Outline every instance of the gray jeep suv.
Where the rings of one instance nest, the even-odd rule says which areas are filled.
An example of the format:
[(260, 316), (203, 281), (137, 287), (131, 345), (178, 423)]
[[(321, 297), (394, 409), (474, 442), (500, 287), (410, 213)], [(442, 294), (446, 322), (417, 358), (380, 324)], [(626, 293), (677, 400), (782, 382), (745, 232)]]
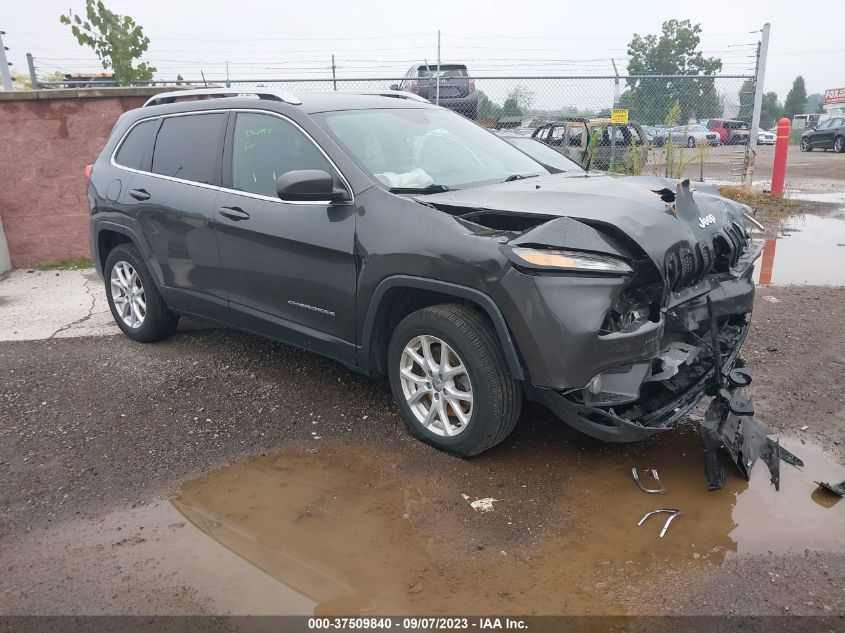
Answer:
[(645, 177), (621, 178), (578, 170), (554, 173), (512, 145), (461, 116), (406, 93), (293, 95), (286, 93), (206, 89), (161, 94), (121, 116), (90, 173), (91, 245), (115, 321), (128, 337), (145, 343), (174, 333), (180, 315), (199, 317), (312, 350), (371, 376), (387, 375), (402, 419), (415, 437), (460, 456), (477, 454), (502, 441), (515, 428), (524, 398), (545, 404), (565, 422), (591, 436), (617, 442), (637, 440), (668, 429), (707, 393), (715, 393), (732, 368), (748, 330), (753, 295), (752, 268), (761, 250), (750, 241), (744, 225), (746, 207), (681, 182)]

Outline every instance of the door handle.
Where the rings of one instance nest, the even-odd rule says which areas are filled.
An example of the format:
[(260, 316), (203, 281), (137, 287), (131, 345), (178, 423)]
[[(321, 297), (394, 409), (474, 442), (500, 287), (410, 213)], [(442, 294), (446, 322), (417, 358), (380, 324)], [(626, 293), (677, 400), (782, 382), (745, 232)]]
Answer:
[(250, 217), (249, 213), (238, 207), (224, 207), (219, 208), (219, 213), (224, 216), (234, 221), (248, 220)]
[(140, 201), (144, 201), (150, 199), (151, 195), (144, 189), (133, 189), (129, 191), (129, 195), (135, 199)]

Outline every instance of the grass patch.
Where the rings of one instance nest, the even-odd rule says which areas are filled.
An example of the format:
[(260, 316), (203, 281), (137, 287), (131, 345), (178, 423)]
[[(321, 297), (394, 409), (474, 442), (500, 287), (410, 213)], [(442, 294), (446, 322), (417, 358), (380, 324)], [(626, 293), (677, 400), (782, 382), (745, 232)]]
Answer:
[(797, 201), (778, 196), (772, 196), (752, 187), (723, 186), (718, 188), (722, 196), (729, 198), (752, 208), (756, 215), (769, 218), (780, 218), (797, 211), (800, 205)]
[(83, 258), (53, 259), (44, 261), (37, 265), (37, 269), (42, 271), (61, 270), (77, 270), (90, 268), (94, 266), (93, 260), (87, 256)]

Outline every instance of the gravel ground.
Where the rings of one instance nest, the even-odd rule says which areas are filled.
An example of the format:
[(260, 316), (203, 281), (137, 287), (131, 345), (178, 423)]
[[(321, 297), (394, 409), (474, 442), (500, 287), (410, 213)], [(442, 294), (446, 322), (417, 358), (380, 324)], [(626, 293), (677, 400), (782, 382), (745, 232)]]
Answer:
[[(554, 455), (564, 446), (587, 452), (604, 449), (564, 428), (542, 409), (528, 407), (514, 436), (489, 454), (468, 462), (449, 457), (408, 438), (393, 407), (386, 382), (369, 380), (315, 355), (233, 331), (188, 327), (160, 344), (138, 345), (121, 336), (0, 342), (0, 492), (0, 551), (16, 552), (0, 558), (17, 598), (0, 598), (0, 611), (40, 604), (73, 604), (98, 600), (73, 584), (51, 589), (36, 600), (47, 579), (31, 570), (18, 574), (36, 535), (63, 532), (83, 519), (96, 519), (115, 509), (138, 506), (169, 495), (184, 480), (250, 455), (271, 454), (282, 447), (307, 449), (323, 442), (386, 451), (401, 460), (408, 476), (441, 478), (457, 491), (483, 479), (503, 498), (524, 497), (526, 484), (533, 499), (556, 495), (563, 483), (555, 473)], [(844, 289), (795, 287), (759, 289), (753, 328), (744, 354), (755, 371), (753, 390), (758, 413), (780, 432), (814, 439), (843, 459), (845, 395), (841, 383), (845, 364)], [(787, 605), (795, 612), (819, 613), (824, 606), (842, 613), (845, 594), (845, 558), (809, 552), (802, 556), (737, 557), (714, 569), (671, 577), (671, 583), (648, 599), (627, 600), (629, 611), (780, 613)], [(563, 529), (574, 517), (552, 515), (542, 504), (527, 503), (517, 520), (486, 536), (495, 548), (504, 543), (528, 553), (542, 541), (542, 526)], [(143, 599), (120, 586), (106, 603), (124, 605), (127, 610), (156, 603), (169, 612), (204, 612), (189, 587), (157, 597), (155, 586), (144, 586)], [(64, 566), (97, 569), (98, 552), (64, 554)], [(132, 574), (113, 579), (120, 585), (133, 585)], [(532, 468), (526, 469), (526, 454), (535, 455)]]

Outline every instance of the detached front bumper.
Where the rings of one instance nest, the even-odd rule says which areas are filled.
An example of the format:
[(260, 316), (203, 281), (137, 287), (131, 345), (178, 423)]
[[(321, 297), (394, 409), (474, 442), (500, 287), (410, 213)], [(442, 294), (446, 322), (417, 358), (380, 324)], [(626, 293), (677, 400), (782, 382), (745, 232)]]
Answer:
[[(575, 392), (566, 392), (529, 386), (527, 392), (529, 399), (543, 404), (570, 426), (594, 438), (613, 443), (623, 443), (641, 440), (671, 428), (702, 399), (710, 387), (716, 384), (714, 363), (706, 354), (705, 350), (700, 350), (698, 359), (667, 380), (667, 385), (655, 383), (650, 394), (620, 407), (592, 404), (588, 398), (579, 401)], [(743, 317), (741, 324), (737, 318), (726, 322), (719, 333), (720, 352), (722, 359), (722, 372), (725, 376), (733, 369), (749, 329), (749, 320)], [(638, 364), (621, 368), (627, 373)], [(638, 388), (648, 384), (641, 383)]]

